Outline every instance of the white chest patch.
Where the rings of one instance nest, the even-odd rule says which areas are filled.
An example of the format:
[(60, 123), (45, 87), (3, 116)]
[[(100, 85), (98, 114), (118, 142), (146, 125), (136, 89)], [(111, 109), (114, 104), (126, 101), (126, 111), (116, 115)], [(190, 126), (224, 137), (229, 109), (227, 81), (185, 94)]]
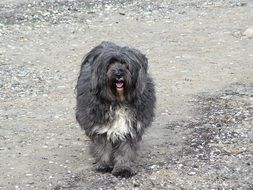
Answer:
[(127, 134), (128, 135), (132, 136), (132, 121), (133, 117), (125, 107), (121, 107), (116, 110), (111, 122), (108, 123), (108, 125), (102, 126), (98, 126), (93, 129), (99, 134), (103, 134), (107, 133), (107, 139), (112, 141), (113, 142), (117, 141), (118, 140), (124, 140)]

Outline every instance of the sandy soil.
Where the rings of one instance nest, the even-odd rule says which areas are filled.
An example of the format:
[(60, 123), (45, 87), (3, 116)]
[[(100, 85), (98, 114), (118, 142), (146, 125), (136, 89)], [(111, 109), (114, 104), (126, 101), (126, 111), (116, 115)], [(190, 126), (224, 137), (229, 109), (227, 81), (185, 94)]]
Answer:
[[(160, 189), (253, 189), (253, 128), (253, 47), (252, 38), (242, 36), (242, 32), (253, 25), (253, 8), (252, 1), (227, 0), (192, 0), (127, 1), (54, 0), (54, 1), (5, 0), (0, 3), (0, 171), (0, 189)], [(109, 174), (100, 174), (92, 170), (92, 159), (89, 155), (87, 149), (89, 142), (77, 124), (74, 117), (75, 101), (74, 87), (82, 58), (89, 50), (103, 40), (108, 40), (123, 45), (127, 45), (138, 48), (148, 56), (150, 66), (149, 70), (155, 80), (158, 101), (155, 121), (145, 136), (138, 161), (139, 174), (129, 179), (119, 179)]]

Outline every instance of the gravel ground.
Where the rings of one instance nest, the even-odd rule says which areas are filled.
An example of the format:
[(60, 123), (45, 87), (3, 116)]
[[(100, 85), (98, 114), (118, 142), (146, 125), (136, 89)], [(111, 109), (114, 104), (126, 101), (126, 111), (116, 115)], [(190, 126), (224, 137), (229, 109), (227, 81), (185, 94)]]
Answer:
[[(179, 1), (169, 0), (149, 1), (71, 0), (2, 0), (0, 4), (0, 171), (0, 189), (137, 189), (253, 189), (253, 80), (253, 48), (252, 37), (253, 1), (233, 0), (185, 0)], [(146, 53), (150, 63), (150, 72), (155, 80), (158, 100), (155, 121), (145, 136), (138, 160), (138, 174), (130, 179), (116, 178), (110, 174), (95, 173), (92, 168), (92, 160), (87, 151), (89, 141), (81, 131), (74, 118), (75, 100), (74, 89), (81, 61), (85, 53), (103, 40), (110, 40), (119, 44), (133, 46)]]

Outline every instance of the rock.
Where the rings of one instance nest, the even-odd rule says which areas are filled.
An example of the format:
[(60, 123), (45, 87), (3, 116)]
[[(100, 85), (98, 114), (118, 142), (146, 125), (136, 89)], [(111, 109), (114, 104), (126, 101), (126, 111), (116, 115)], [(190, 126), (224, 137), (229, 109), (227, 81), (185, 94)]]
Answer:
[(246, 37), (247, 38), (252, 38), (253, 36), (253, 27), (250, 27), (246, 29), (242, 34), (242, 36)]
[(191, 176), (192, 176), (196, 174), (196, 172), (194, 171), (192, 171), (187, 174)]

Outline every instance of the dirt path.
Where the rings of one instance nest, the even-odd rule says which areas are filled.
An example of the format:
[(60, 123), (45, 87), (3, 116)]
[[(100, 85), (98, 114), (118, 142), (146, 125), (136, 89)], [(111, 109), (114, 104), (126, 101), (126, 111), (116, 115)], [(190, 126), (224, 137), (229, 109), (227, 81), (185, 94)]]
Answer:
[[(151, 1), (97, 1), (68, 0), (54, 1), (5, 0), (0, 2), (0, 175), (0, 189), (149, 189), (252, 189), (253, 131), (253, 46), (252, 39), (243, 37), (241, 33), (253, 24), (253, 6), (250, 1), (228, 0), (186, 0), (178, 1), (168, 0), (151, 2)], [(151, 74), (155, 80), (158, 100), (155, 123), (145, 136), (138, 163), (139, 173), (131, 179), (118, 179), (108, 174), (100, 174), (93, 171), (91, 167), (92, 160), (87, 151), (88, 141), (79, 128), (74, 118), (75, 97), (74, 89), (81, 60), (85, 53), (103, 40), (108, 40), (121, 44), (135, 47), (146, 53), (149, 59)]]

